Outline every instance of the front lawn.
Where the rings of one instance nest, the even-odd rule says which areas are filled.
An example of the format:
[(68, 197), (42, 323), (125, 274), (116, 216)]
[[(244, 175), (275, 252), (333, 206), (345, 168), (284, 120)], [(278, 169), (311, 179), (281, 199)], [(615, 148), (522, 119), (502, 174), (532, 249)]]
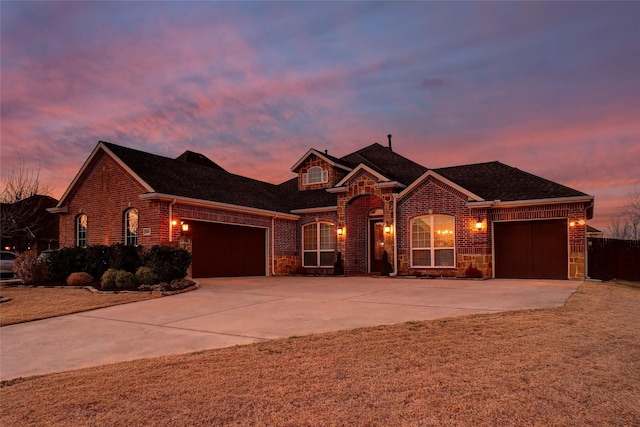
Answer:
[(95, 293), (85, 289), (64, 288), (28, 287), (0, 286), (0, 295), (11, 300), (0, 304), (0, 326), (42, 319), (126, 303), (144, 300), (152, 298), (151, 292), (129, 293)]
[(200, 426), (223, 425), (357, 425), (380, 426), (396, 425), (455, 426), (558, 425), (640, 425), (640, 309), (640, 289), (586, 282), (581, 286), (564, 307), (470, 316), (376, 327), (284, 339), (184, 355), (141, 360), (11, 381), (3, 383), (0, 416), (0, 425), (181, 425)]

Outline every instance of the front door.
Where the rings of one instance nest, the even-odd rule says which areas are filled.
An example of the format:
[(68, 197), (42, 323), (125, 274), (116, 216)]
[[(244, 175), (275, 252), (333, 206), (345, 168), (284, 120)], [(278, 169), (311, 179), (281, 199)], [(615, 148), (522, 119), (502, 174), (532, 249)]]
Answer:
[(385, 248), (384, 245), (384, 222), (380, 219), (370, 219), (369, 236), (370, 268), (370, 273), (381, 273), (383, 270), (383, 264), (382, 259)]

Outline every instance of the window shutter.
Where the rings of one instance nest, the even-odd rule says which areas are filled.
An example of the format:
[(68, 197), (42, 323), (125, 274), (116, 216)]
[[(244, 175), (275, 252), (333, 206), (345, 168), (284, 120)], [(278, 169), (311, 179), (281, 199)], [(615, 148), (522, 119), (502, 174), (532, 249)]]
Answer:
[(302, 179), (303, 185), (308, 185), (308, 173), (303, 173), (302, 175)]
[(322, 182), (328, 182), (328, 172), (327, 170), (323, 170), (322, 173)]

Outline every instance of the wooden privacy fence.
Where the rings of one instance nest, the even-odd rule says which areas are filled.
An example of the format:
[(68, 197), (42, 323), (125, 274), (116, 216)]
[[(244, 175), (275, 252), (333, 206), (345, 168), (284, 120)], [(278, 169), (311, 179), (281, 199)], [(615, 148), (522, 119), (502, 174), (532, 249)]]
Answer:
[(617, 279), (635, 281), (640, 281), (640, 240), (627, 240), (596, 238), (589, 238), (587, 246), (588, 248), (588, 264), (587, 275), (589, 278), (605, 280)]

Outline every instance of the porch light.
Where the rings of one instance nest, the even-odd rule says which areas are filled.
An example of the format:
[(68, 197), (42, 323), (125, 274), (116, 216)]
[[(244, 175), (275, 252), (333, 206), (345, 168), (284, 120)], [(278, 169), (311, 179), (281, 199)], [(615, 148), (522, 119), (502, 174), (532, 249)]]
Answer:
[(386, 223), (384, 228), (384, 232), (388, 234), (391, 232), (391, 227), (389, 223)]
[(578, 224), (582, 226), (584, 226), (586, 223), (586, 221), (582, 219), (578, 221)]
[(482, 221), (479, 217), (476, 221), (475, 226), (476, 230), (481, 230), (483, 225)]
[(171, 221), (171, 225), (174, 226), (176, 226), (178, 223), (178, 221), (174, 219), (174, 220)]
[(189, 231), (189, 224), (182, 221), (181, 220), (181, 225), (182, 231), (186, 233), (187, 232)]
[(344, 228), (343, 227), (339, 227), (337, 230), (337, 234), (338, 236), (342, 236), (344, 232)]
[(569, 227), (575, 227), (576, 223), (575, 221), (570, 221), (569, 225), (571, 226)]

